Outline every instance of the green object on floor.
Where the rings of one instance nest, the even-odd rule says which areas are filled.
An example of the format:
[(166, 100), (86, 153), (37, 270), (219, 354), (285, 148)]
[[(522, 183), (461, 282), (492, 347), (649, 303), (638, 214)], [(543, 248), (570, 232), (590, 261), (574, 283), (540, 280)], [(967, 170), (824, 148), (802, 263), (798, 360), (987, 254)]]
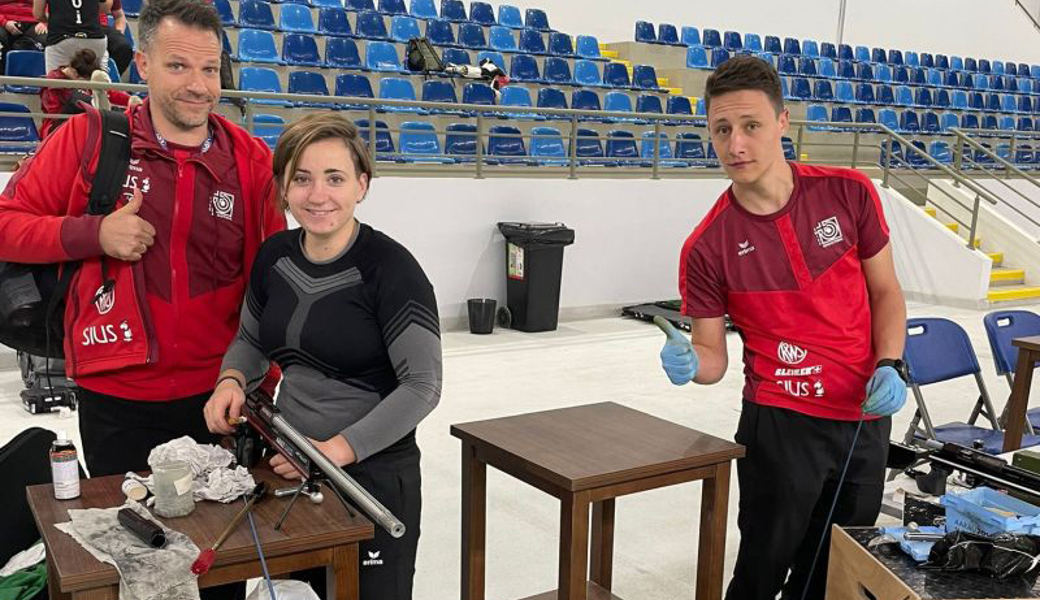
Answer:
[(0, 577), (0, 600), (27, 600), (37, 595), (47, 584), (46, 562), (41, 562), (34, 566), (16, 572), (6, 577)]

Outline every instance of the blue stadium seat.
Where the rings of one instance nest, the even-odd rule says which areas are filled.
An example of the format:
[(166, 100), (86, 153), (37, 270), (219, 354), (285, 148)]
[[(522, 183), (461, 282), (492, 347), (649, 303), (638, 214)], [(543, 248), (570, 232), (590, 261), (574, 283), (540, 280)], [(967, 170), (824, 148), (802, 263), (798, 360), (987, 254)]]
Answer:
[(624, 64), (611, 62), (604, 65), (603, 74), (603, 80), (605, 85), (613, 87), (617, 87), (628, 88), (632, 86), (629, 76), (628, 71)]
[(935, 67), (941, 69), (945, 70), (950, 68), (950, 64), (949, 57), (943, 54), (935, 54)]
[(975, 74), (969, 79), (973, 82), (972, 87), (977, 90), (986, 90), (991, 88), (990, 83), (989, 77), (984, 74)]
[(534, 57), (526, 54), (517, 54), (512, 58), (509, 75), (510, 79), (518, 82), (531, 83), (546, 83), (539, 71), (538, 63)]
[(921, 52), (919, 58), (920, 62), (920, 66), (930, 68), (936, 67), (934, 57), (931, 53)]
[(927, 85), (926, 69), (919, 67), (916, 68), (913, 68), (910, 72), (910, 83), (914, 85)]
[(730, 52), (724, 48), (718, 47), (712, 49), (712, 55), (711, 60), (713, 68), (716, 68), (730, 58)]
[(547, 84), (556, 84), (573, 85), (574, 81), (570, 69), (569, 63), (567, 59), (559, 57), (547, 57), (544, 61), (544, 69), (543, 76)]
[(666, 133), (661, 132), (655, 136), (653, 131), (643, 132), (640, 144), (640, 154), (641, 158), (647, 159), (651, 164), (654, 159), (655, 149), (654, 139), (657, 138), (656, 150), (659, 167), (685, 167), (689, 164), (685, 161), (674, 160), (672, 148)]
[[(847, 106), (833, 106), (831, 110), (831, 121), (837, 123), (853, 123), (851, 108)], [(849, 130), (855, 128), (844, 128), (838, 127), (835, 129)]]
[(458, 44), (462, 47), (472, 49), (486, 49), (487, 45), (484, 34), (484, 28), (478, 24), (467, 22), (463, 22), (458, 24)]
[(490, 60), (500, 68), (503, 72), (507, 72), (505, 59), (502, 53), (495, 51), (482, 51), (478, 53), (477, 60), (478, 65), (486, 59)]
[(468, 22), (465, 7), (461, 0), (441, 0), (440, 17), (455, 22)]
[(1024, 132), (1031, 132), (1035, 130), (1035, 125), (1034, 120), (1030, 117), (1019, 117), (1017, 121), (1016, 130)]
[(878, 123), (892, 130), (898, 131), (900, 129), (899, 124), (898, 117), (894, 110), (887, 108), (878, 111), (877, 115)]
[(489, 27), (497, 24), (493, 7), (488, 3), (475, 0), (470, 2), (470, 21)]
[[(824, 123), (830, 120), (825, 106), (821, 104), (810, 104), (807, 108), (806, 115), (806, 119), (812, 123)], [(809, 129), (814, 131), (831, 130), (832, 128), (826, 125), (810, 125)]]
[(856, 101), (852, 84), (850, 81), (837, 81), (835, 89), (835, 97), (838, 102), (847, 103), (855, 103)]
[(318, 32), (324, 35), (331, 36), (353, 36), (353, 32), (345, 9), (339, 8), (323, 8), (319, 10), (318, 25)]
[(785, 160), (792, 161), (797, 160), (797, 152), (793, 140), (786, 136), (781, 137), (782, 147), (784, 151)]
[(892, 67), (883, 64), (875, 65), (874, 72), (874, 77), (876, 81), (884, 83), (892, 83), (894, 78), (893, 75)]
[[(239, 89), (244, 91), (263, 92), (282, 93), (283, 89), (277, 73), (273, 69), (264, 67), (241, 67), (239, 74)], [(290, 102), (282, 100), (262, 99), (249, 99), (254, 103), (267, 105), (290, 106)]]
[(958, 56), (949, 56), (949, 66), (946, 68), (958, 71), (964, 71), (964, 62), (962, 58)]
[(1019, 92), (1029, 94), (1036, 93), (1035, 87), (1031, 79), (1021, 77), (1016, 80), (1016, 84)]
[(856, 68), (857, 70), (857, 79), (868, 81), (873, 81), (874, 79), (872, 66), (868, 63), (858, 63)]
[(377, 10), (373, 1), (374, 0), (344, 0), (344, 7), (352, 12), (373, 11)]
[[(990, 93), (986, 95), (986, 103), (985, 110), (997, 112), (1004, 110), (1004, 107), (1001, 95), (994, 93)], [(1011, 106), (1014, 106), (1013, 102)]]
[(130, 0), (128, 1), (122, 2), (123, 10), (126, 15), (132, 17), (138, 17), (144, 0)]
[(1015, 117), (1006, 115), (1000, 117), (998, 128), (1003, 131), (1015, 131), (1016, 129)]
[(997, 95), (999, 101), (998, 110), (1005, 112), (1017, 112), (1016, 96), (1009, 94), (1003, 94), (1001, 95)]
[(536, 127), (531, 129), (530, 155), (539, 164), (545, 166), (567, 166), (569, 162), (563, 140), (559, 130), (552, 127)]
[(820, 77), (835, 79), (837, 75), (835, 64), (833, 60), (829, 58), (818, 58), (817, 70)]
[(802, 56), (806, 56), (815, 58), (819, 57), (819, 50), (818, 45), (816, 41), (805, 39), (807, 40), (803, 40), (801, 47), (801, 52)]
[(895, 104), (899, 106), (911, 106), (914, 104), (913, 93), (909, 87), (905, 86), (899, 86), (895, 88)]
[(656, 44), (657, 42), (656, 30), (653, 24), (649, 22), (640, 20), (635, 22), (635, 28), (634, 41), (641, 43), (651, 43)]
[(854, 51), (851, 45), (843, 43), (839, 45), (838, 50), (838, 60), (847, 60), (851, 61), (856, 59)]
[(488, 41), (491, 48), (497, 51), (506, 52), (517, 52), (518, 50), (516, 39), (513, 34), (513, 30), (507, 27), (495, 25), (490, 27)]
[(552, 30), (549, 24), (547, 15), (544, 10), (533, 8), (528, 8), (525, 12), (525, 19), (524, 23), (526, 28), (531, 28), (547, 32)]
[[(423, 83), (421, 95), (422, 102), (432, 102), (456, 104), (458, 103), (457, 97), (454, 86), (450, 83), (446, 81), (436, 80), (428, 80)], [(441, 114), (458, 114), (462, 111), (457, 111), (450, 109), (429, 109), (430, 113)]]
[(938, 141), (932, 141), (929, 147), (929, 154), (937, 161), (944, 164), (952, 164), (952, 154), (948, 142)]
[(796, 77), (791, 79), (791, 94), (792, 98), (802, 100), (808, 100), (812, 98), (812, 93), (808, 79), (800, 77)]
[(967, 93), (962, 90), (954, 90), (951, 95), (951, 107), (956, 110), (967, 110), (968, 106)]
[(687, 50), (687, 58), (686, 65), (688, 68), (699, 69), (710, 69), (713, 67), (709, 66), (705, 48), (701, 46), (689, 46)]
[(688, 46), (701, 45), (701, 38), (699, 29), (697, 27), (689, 26), (683, 26), (680, 31), (681, 35), (681, 44)]
[(892, 65), (904, 65), (904, 58), (902, 52), (899, 50), (893, 49), (888, 50), (888, 63)]
[(943, 86), (943, 78), (942, 73), (939, 69), (929, 68), (927, 72), (926, 82), (929, 86), (938, 88)]
[(743, 43), (744, 49), (750, 52), (763, 52), (763, 47), (761, 37), (757, 34), (749, 33), (745, 33)]
[(642, 113), (664, 114), (664, 112), (660, 97), (658, 96), (647, 94), (641, 94), (636, 98), (635, 112)]
[[(293, 71), (289, 73), (288, 86), (288, 94), (304, 94), (328, 96), (329, 92), (324, 76), (320, 73), (311, 71), (304, 71)], [(295, 106), (300, 106), (324, 108), (330, 109), (334, 108), (329, 102), (305, 101), (298, 100), (293, 102)]]
[(704, 147), (700, 134), (689, 132), (677, 134), (674, 155), (677, 159), (686, 161), (689, 165), (698, 165), (703, 163), (706, 158)]
[[(375, 97), (369, 80), (366, 76), (357, 74), (339, 74), (335, 80), (335, 95), (343, 97), (352, 97), (372, 99)], [(344, 104), (340, 108), (351, 109), (361, 109), (368, 108), (364, 105), (349, 104)]]
[(894, 82), (899, 83), (909, 83), (910, 79), (909, 75), (909, 71), (906, 67), (902, 66), (895, 66), (892, 68), (893, 74), (893, 78)]
[(951, 112), (946, 112), (941, 115), (940, 124), (940, 130), (943, 132), (947, 132), (951, 128), (959, 127), (960, 121), (957, 115)]
[(914, 105), (920, 107), (932, 107), (933, 101), (930, 89), (925, 87), (917, 88), (914, 93)]
[[(396, 161), (395, 157), (387, 156), (396, 152), (388, 126), (385, 122), (376, 120), (375, 125), (375, 144), (376, 160)], [(358, 129), (359, 136), (368, 143), (370, 139), (370, 127), (368, 119), (359, 119), (355, 123)]]
[[(529, 90), (526, 87), (520, 86), (506, 86), (500, 91), (499, 106), (526, 107), (533, 107), (532, 100)], [(545, 120), (546, 117), (529, 113), (504, 111), (499, 115), (503, 118), (526, 120), (534, 119), (539, 120)]]
[[(685, 96), (669, 96), (666, 105), (666, 114), (673, 115), (693, 116), (693, 108), (689, 98)], [(684, 121), (677, 124), (689, 124), (693, 121)]]
[[(380, 79), (379, 92), (379, 99), (384, 100), (409, 101), (416, 101), (417, 99), (414, 88), (410, 80), (406, 78), (392, 77), (383, 77)], [(393, 106), (387, 105), (380, 108), (380, 112), (405, 112), (427, 114), (427, 110), (411, 106)]]
[(787, 54), (797, 56), (801, 55), (800, 41), (794, 38), (788, 37), (784, 39), (783, 53)]
[(964, 57), (964, 70), (971, 72), (979, 72), (978, 64), (975, 58), (969, 57)]
[(720, 32), (714, 29), (706, 28), (702, 30), (702, 44), (707, 47), (718, 47), (722, 46), (722, 42)]
[(799, 59), (799, 74), (808, 77), (817, 77), (816, 62), (814, 58), (804, 56)]
[(406, 43), (412, 39), (421, 37), (420, 28), (417, 20), (412, 17), (401, 15), (394, 15), (391, 20), (391, 37), (395, 42)]
[[(571, 99), (571, 107), (573, 110), (596, 111), (601, 110), (600, 100), (598, 95), (595, 91), (582, 89), (577, 89), (572, 92)], [(584, 120), (590, 120), (592, 117), (585, 117)]]
[(888, 63), (887, 55), (884, 49), (876, 47), (871, 49), (871, 57), (870, 62), (879, 63)]
[(833, 60), (837, 60), (837, 50), (834, 44), (830, 42), (821, 42), (819, 50), (820, 50), (820, 57), (827, 58)]
[(240, 29), (238, 39), (238, 50), (237, 55), (239, 60), (247, 62), (278, 63), (280, 60), (272, 32), (253, 29)]
[(355, 22), (355, 32), (358, 37), (364, 38), (370, 40), (386, 40), (390, 39), (387, 32), (383, 15), (375, 11), (362, 11), (357, 14)]
[(1009, 86), (1015, 85), (1013, 80), (1008, 84), (1005, 83), (1005, 78), (1001, 75), (991, 75), (991, 89), (998, 91), (1008, 90), (1009, 91), (1016, 91), (1017, 87), (1013, 89)]
[(226, 27), (235, 27), (237, 23), (234, 13), (229, 0), (214, 0), (214, 6), (216, 7), (221, 18), (222, 25)]
[(982, 129), (991, 130), (995, 130), (999, 129), (999, 126), (997, 118), (995, 115), (982, 115), (981, 127)]
[(961, 129), (979, 129), (979, 125), (978, 116), (972, 113), (968, 113), (963, 115), (961, 119)]
[(778, 55), (782, 53), (782, 46), (779, 37), (768, 35), (764, 39), (764, 50), (773, 54)]
[(488, 155), (495, 157), (502, 164), (537, 165), (535, 161), (528, 160), (526, 147), (521, 132), (514, 126), (499, 125), (493, 126), (489, 129)]
[(451, 123), (446, 129), (444, 153), (457, 162), (473, 162), (477, 153), (478, 142), (476, 134), (476, 125), (468, 123)]
[(953, 88), (962, 87), (960, 79), (956, 71), (948, 70), (950, 71), (945, 71), (943, 82), (944, 86)]
[(284, 128), (284, 120), (281, 116), (266, 114), (255, 114), (253, 117), (253, 125), (252, 134), (262, 140), (273, 150), (281, 133)]
[(542, 32), (531, 28), (524, 28), (520, 33), (519, 48), (521, 52), (525, 52), (530, 54), (543, 55), (547, 53)]
[(990, 60), (986, 59), (978, 59), (977, 64), (978, 70), (979, 72), (988, 74), (992, 72)]
[(549, 40), (548, 53), (555, 56), (571, 58), (575, 55), (572, 39), (568, 34), (553, 31), (549, 35)]
[(404, 162), (415, 163), (432, 163), (447, 164), (454, 163), (453, 159), (443, 156), (437, 134), (432, 123), (425, 122), (407, 121), (400, 125), (401, 132), (399, 138), (400, 153)]
[(618, 161), (621, 165), (638, 166), (650, 166), (650, 164), (640, 159), (638, 148), (635, 142), (634, 136), (631, 132), (620, 130), (612, 130), (607, 133), (606, 154), (608, 158), (619, 159)]
[(352, 39), (341, 37), (331, 37), (326, 40), (326, 50), (325, 63), (327, 67), (337, 69), (362, 69), (362, 64), (356, 42)]
[(681, 45), (676, 27), (673, 24), (661, 23), (658, 26), (657, 37), (657, 43), (668, 45)]
[(549, 87), (538, 89), (537, 102), (537, 107), (541, 108), (560, 109), (568, 109), (566, 97), (562, 91), (558, 89)]
[(986, 100), (985, 99), (985, 95), (979, 92), (971, 92), (968, 96), (968, 103), (970, 108), (974, 110), (981, 110), (985, 109)]
[[(5, 67), (5, 75), (17, 77), (37, 77), (42, 78), (46, 76), (44, 54), (43, 52), (31, 50), (12, 50), (7, 53)], [(9, 92), (20, 94), (40, 94), (40, 88), (35, 86), (8, 85), (4, 88)]]
[(495, 105), (495, 92), (491, 87), (483, 83), (472, 82), (465, 85), (463, 89), (463, 95), (462, 104), (487, 105)]
[(855, 90), (855, 98), (857, 103), (870, 104), (875, 104), (874, 86), (868, 83), (857, 83)]
[(577, 85), (598, 87), (604, 85), (602, 80), (600, 71), (597, 63), (589, 60), (579, 59), (574, 61), (574, 81)]
[(406, 72), (402, 65), (401, 57), (398, 54), (396, 47), (393, 43), (380, 41), (371, 41), (367, 43), (365, 67), (369, 70), (384, 72)]
[(934, 96), (933, 106), (940, 108), (949, 108), (951, 105), (949, 90), (945, 89), (938, 89)]
[(921, 131), (921, 128), (918, 114), (912, 110), (904, 110), (900, 115), (899, 130), (906, 133), (917, 133)]
[(870, 49), (865, 46), (855, 46), (855, 60), (859, 62), (871, 62), (872, 58)]
[(133, 84), (141, 84), (146, 82), (141, 78), (136, 65), (136, 62), (131, 62), (128, 71), (127, 82)]
[(595, 130), (579, 128), (576, 133), (574, 145), (574, 152), (579, 164), (583, 165), (610, 166), (617, 166), (617, 162), (605, 160), (605, 153), (598, 134)]
[(315, 38), (311, 35), (299, 33), (287, 33), (283, 35), (282, 58), (285, 63), (291, 65), (316, 66), (325, 66), (319, 55), (317, 44)]
[(269, 3), (262, 0), (242, 0), (239, 4), (239, 25), (244, 28), (271, 30), (275, 29), (275, 23), (272, 11)]
[[(602, 109), (607, 112), (628, 113), (633, 113), (633, 108), (631, 100), (627, 93), (619, 91), (609, 91), (604, 96)], [(627, 122), (645, 124), (645, 120), (630, 117), (610, 116), (603, 117), (604, 122), (614, 123)], [(575, 97), (572, 101), (572, 108), (583, 108), (586, 100)], [(589, 110), (599, 110), (598, 104), (595, 109), (589, 108)]]
[(834, 99), (833, 89), (830, 80), (819, 79), (814, 82), (814, 88), (813, 97), (819, 101), (830, 102)]
[(735, 31), (725, 31), (723, 35), (723, 47), (732, 51), (739, 51), (743, 49), (742, 39), (740, 33)]
[(316, 33), (316, 29), (310, 7), (306, 5), (291, 3), (285, 3), (280, 6), (279, 27), (282, 31), (308, 33)]
[(575, 53), (577, 57), (592, 60), (606, 60), (601, 56), (598, 41), (596, 37), (588, 35), (577, 35), (575, 45)]
[(921, 120), (921, 132), (928, 134), (937, 134), (942, 131), (938, 115), (930, 110), (923, 113)]
[(892, 151), (890, 160), (889, 158), (887, 149), (890, 145), (886, 142), (881, 143), (881, 148), (879, 164), (883, 166), (888, 162), (893, 167), (901, 167), (905, 165), (905, 160), (903, 156), (902, 145), (897, 141), (891, 141), (891, 147)]
[(433, 0), (410, 0), (409, 13), (413, 17), (421, 19), (429, 20), (438, 18), (438, 14)]
[(856, 79), (855, 64), (851, 61), (843, 60), (838, 63), (838, 70), (837, 77), (844, 79)]
[(878, 85), (876, 89), (876, 103), (882, 105), (895, 105), (895, 99), (893, 87), (889, 85)]
[(498, 24), (504, 26), (514, 29), (520, 29), (524, 28), (520, 11), (516, 6), (501, 4), (498, 8)]
[(1017, 96), (1017, 112), (1022, 113), (1031, 113), (1033, 110), (1035, 102), (1028, 96), (1024, 94)]
[(445, 19), (434, 19), (427, 21), (426, 36), (432, 45), (441, 46), (456, 46), (456, 40), (453, 28), (451, 22)]
[(857, 108), (855, 115), (855, 122), (858, 123), (873, 124), (877, 122), (873, 108)]
[(633, 67), (632, 82), (634, 88), (642, 90), (647, 90), (656, 91), (660, 89), (658, 84), (656, 72), (655, 68), (651, 65), (636, 65)]

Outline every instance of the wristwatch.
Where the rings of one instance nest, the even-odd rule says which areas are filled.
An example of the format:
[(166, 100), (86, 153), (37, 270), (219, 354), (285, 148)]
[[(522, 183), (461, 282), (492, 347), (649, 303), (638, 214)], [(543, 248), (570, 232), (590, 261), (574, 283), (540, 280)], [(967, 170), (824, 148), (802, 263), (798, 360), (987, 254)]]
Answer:
[(890, 367), (894, 368), (904, 382), (904, 383), (909, 384), (909, 374), (908, 369), (904, 361), (900, 359), (890, 359), (886, 358), (878, 361), (875, 368), (877, 369), (883, 367)]

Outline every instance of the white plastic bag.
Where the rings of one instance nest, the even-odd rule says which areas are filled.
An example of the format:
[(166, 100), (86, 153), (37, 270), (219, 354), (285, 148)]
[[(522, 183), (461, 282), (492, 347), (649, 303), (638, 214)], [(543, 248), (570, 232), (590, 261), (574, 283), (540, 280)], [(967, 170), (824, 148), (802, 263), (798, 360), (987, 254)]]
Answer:
[[(273, 580), (273, 585), (275, 589), (276, 600), (321, 600), (308, 583), (295, 580)], [(267, 583), (264, 579), (259, 579), (258, 583), (252, 591), (245, 600), (270, 600), (270, 596)]]

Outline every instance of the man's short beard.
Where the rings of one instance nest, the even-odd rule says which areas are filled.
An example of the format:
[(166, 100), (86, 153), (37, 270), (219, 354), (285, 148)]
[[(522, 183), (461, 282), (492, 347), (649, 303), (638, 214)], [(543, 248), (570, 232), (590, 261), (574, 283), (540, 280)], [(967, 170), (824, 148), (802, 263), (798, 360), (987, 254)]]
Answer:
[(208, 123), (208, 117), (212, 110), (212, 105), (203, 118), (200, 123), (194, 124), (185, 122), (180, 116), (174, 107), (175, 100), (170, 99), (168, 102), (164, 101), (159, 103), (161, 109), (164, 115), (171, 125), (183, 131), (191, 131)]

